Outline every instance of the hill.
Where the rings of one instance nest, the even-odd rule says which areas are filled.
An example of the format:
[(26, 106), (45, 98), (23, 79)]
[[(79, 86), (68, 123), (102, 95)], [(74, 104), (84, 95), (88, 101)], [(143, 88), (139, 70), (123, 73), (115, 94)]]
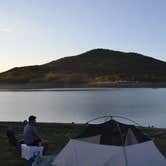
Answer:
[(156, 59), (139, 54), (130, 52), (128, 53), (103, 49), (95, 49), (76, 56), (67, 57), (42, 65), (35, 66), (17, 67), (2, 73), (0, 73), (0, 85), (8, 84), (9, 85), (26, 85), (33, 86), (33, 85), (45, 87), (74, 87), (101, 86), (122, 83), (157, 83), (166, 83), (166, 62), (161, 61)]

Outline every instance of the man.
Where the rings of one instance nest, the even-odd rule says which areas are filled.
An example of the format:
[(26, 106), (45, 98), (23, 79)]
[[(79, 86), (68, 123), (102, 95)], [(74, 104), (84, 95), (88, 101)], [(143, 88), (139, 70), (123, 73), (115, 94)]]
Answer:
[(24, 127), (24, 131), (23, 136), (24, 134), (24, 143), (31, 146), (39, 146), (39, 144), (41, 141), (41, 139), (39, 135), (38, 136), (38, 132), (36, 126), (36, 117), (32, 115), (30, 116), (29, 116), (28, 120), (28, 124)]

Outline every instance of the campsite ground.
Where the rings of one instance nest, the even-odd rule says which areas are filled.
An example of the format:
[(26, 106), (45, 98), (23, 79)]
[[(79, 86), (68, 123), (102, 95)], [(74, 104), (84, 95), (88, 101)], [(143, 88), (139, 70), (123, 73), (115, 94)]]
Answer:
[[(69, 139), (74, 137), (78, 135), (80, 132), (84, 130), (85, 126), (86, 125), (74, 124), (68, 124), (48, 123), (40, 123), (39, 126), (40, 135), (47, 140), (48, 140), (49, 144), (49, 149), (48, 154), (56, 154), (64, 145)], [(22, 139), (22, 133), (24, 125), (23, 123), (19, 122), (0, 122), (0, 153), (0, 165), (5, 166), (10, 166), (8, 165), (15, 166), (26, 166), (28, 162), (20, 158), (20, 152), (14, 147), (13, 147), (8, 144), (8, 140), (6, 135), (6, 131), (8, 127), (12, 127), (16, 135), (19, 139)], [(166, 129), (146, 128), (140, 128), (144, 133), (148, 135), (153, 137), (157, 146), (163, 155), (166, 157)]]

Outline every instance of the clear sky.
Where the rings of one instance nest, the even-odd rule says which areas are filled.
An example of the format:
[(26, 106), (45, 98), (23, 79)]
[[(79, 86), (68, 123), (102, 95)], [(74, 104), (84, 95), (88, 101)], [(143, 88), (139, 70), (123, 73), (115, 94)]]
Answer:
[(85, 51), (97, 48), (104, 48), (123, 51), (129, 51), (141, 53), (152, 57), (166, 61), (166, 0), (0, 0), (0, 71), (4, 71), (16, 66), (21, 66), (39, 64), (43, 64), (62, 57), (76, 55)]

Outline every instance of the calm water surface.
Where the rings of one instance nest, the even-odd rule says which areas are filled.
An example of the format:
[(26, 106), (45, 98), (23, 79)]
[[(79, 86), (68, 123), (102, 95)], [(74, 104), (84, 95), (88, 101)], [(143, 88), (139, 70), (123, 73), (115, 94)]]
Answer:
[(0, 121), (22, 121), (32, 114), (38, 116), (38, 121), (45, 122), (71, 122), (84, 123), (91, 119), (99, 116), (110, 115), (118, 115), (128, 117), (145, 126), (153, 125), (157, 127), (166, 127), (166, 88), (150, 89), (152, 88), (110, 88), (106, 89), (90, 90), (82, 91), (84, 90), (71, 91), (27, 91), (29, 92), (23, 91), (0, 91)]

